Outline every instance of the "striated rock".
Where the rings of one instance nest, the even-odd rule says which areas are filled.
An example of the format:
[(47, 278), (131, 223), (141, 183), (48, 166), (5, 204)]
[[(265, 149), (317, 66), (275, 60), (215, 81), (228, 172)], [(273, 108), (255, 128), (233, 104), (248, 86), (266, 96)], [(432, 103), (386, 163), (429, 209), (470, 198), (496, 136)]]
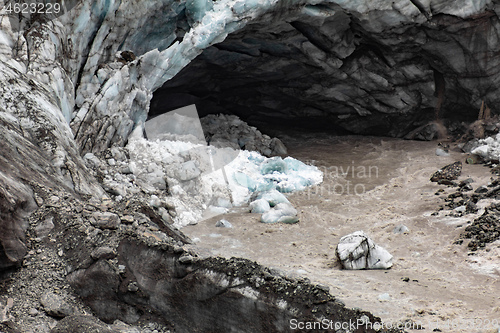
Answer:
[(96, 227), (103, 229), (117, 229), (120, 224), (120, 219), (118, 215), (114, 213), (108, 212), (94, 212), (93, 215), (93, 219), (91, 219), (91, 223)]
[(387, 269), (392, 267), (392, 259), (393, 257), (388, 251), (374, 243), (363, 231), (357, 231), (353, 233), (342, 237), (339, 242), (336, 249), (336, 253), (344, 269), (356, 270), (361, 269)]
[(99, 247), (95, 249), (91, 252), (91, 257), (96, 260), (103, 259), (111, 259), (115, 257), (116, 257), (116, 253), (112, 248), (105, 246), (103, 247)]

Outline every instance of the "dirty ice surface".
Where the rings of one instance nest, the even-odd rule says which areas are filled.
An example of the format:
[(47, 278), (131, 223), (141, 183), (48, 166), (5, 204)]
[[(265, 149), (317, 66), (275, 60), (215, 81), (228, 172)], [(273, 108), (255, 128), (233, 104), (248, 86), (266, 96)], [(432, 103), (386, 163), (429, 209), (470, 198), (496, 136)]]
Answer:
[[(307, 277), (313, 282), (329, 286), (332, 294), (340, 298), (348, 307), (358, 307), (370, 311), (389, 324), (410, 320), (424, 325), (425, 329), (417, 332), (433, 332), (434, 328), (446, 332), (497, 332), (500, 318), (500, 241), (490, 243), (485, 250), (468, 256), (467, 241), (460, 245), (453, 244), (465, 227), (481, 213), (455, 217), (449, 216), (450, 210), (440, 210), (437, 215), (430, 215), (445, 203), (444, 199), (457, 189), (429, 182), (430, 175), (443, 166), (466, 158), (452, 145), (449, 156), (435, 156), (437, 142), (418, 142), (395, 139), (348, 136), (342, 137), (314, 134), (305, 134), (292, 137), (281, 137), (292, 157), (317, 166), (324, 173), (324, 182), (287, 196), (298, 212), (299, 223), (293, 224), (260, 224), (261, 215), (244, 212), (227, 214), (203, 221), (196, 225), (187, 227), (182, 230), (207, 252), (227, 257), (236, 256), (244, 257), (284, 271), (288, 274)], [(334, 252), (340, 238), (361, 229), (377, 243), (393, 254), (393, 267), (388, 270), (341, 270)], [(472, 177), (476, 188), (491, 181), (491, 173), (487, 167), (464, 163), (460, 180)], [(222, 218), (230, 222), (234, 228), (216, 228), (215, 223)], [(445, 193), (436, 192), (442, 188)]]

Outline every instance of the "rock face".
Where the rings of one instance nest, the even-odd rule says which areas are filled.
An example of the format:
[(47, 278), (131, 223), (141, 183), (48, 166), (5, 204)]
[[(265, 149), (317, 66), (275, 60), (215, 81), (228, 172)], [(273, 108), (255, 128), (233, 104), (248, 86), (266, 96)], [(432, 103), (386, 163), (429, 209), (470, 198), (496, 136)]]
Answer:
[[(466, 1), (450, 2), (439, 0), (426, 1), (399, 1), (394, 4), (384, 1), (336, 1), (308, 4), (295, 10), (276, 8), (227, 38), (222, 43), (209, 47), (176, 76), (156, 92), (152, 104), (152, 113), (194, 102), (201, 112), (227, 112), (235, 114), (252, 124), (263, 124), (271, 122), (274, 126), (292, 125), (367, 134), (403, 136), (420, 126), (440, 118), (475, 120), (483, 100), (490, 106), (498, 105), (499, 96), (495, 84), (500, 78), (498, 69), (500, 41), (495, 37), (499, 28), (498, 5), (490, 1)], [(437, 135), (435, 130), (428, 135), (413, 134), (414, 138), (428, 140)]]
[(376, 244), (362, 231), (357, 231), (341, 238), (336, 250), (337, 255), (344, 269), (356, 270), (363, 269), (387, 269), (392, 267), (392, 256), (388, 251)]

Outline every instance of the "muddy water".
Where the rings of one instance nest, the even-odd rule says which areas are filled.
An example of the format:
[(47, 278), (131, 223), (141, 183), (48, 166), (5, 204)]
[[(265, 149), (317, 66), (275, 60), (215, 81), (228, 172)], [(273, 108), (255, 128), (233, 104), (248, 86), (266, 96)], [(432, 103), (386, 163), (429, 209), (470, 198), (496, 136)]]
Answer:
[[(456, 150), (448, 157), (435, 156), (436, 142), (418, 142), (384, 138), (311, 136), (307, 137), (283, 138), (291, 156), (316, 165), (324, 171), (325, 179), (321, 185), (289, 196), (290, 201), (299, 211), (300, 222), (294, 225), (275, 224), (267, 225), (259, 222), (260, 215), (237, 212), (224, 215), (234, 225), (232, 229), (214, 228), (215, 223), (222, 215), (182, 229), (202, 247), (224, 257), (241, 256), (284, 271), (289, 274), (308, 277), (312, 282), (329, 286), (332, 294), (339, 297), (350, 307), (358, 307), (372, 312), (388, 324), (409, 320), (423, 324), (425, 329), (418, 332), (432, 332), (436, 327), (445, 332), (497, 332), (500, 319), (500, 242), (494, 243), (478, 255), (469, 256), (465, 245), (453, 245), (454, 241), (474, 215), (461, 218), (446, 216), (450, 211), (442, 211), (436, 216), (431, 215), (444, 201), (444, 196), (454, 190), (429, 182), (429, 176), (441, 166), (466, 158)], [(393, 269), (382, 271), (348, 271), (340, 269), (335, 258), (335, 247), (342, 236), (358, 230), (363, 230), (395, 256)], [(464, 165), (461, 180), (471, 176), (475, 181), (474, 188), (490, 182), (490, 171), (481, 165)], [(392, 229), (403, 224), (411, 230), (406, 234), (395, 234)], [(445, 189), (444, 195), (435, 195), (439, 188)]]

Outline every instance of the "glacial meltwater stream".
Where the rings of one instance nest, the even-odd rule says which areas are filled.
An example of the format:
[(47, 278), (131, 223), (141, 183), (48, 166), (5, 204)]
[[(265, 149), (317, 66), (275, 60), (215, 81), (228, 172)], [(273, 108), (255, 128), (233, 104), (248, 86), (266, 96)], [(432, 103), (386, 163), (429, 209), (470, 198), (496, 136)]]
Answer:
[[(468, 255), (467, 240), (461, 246), (453, 243), (464, 229), (479, 214), (471, 214), (460, 217), (451, 217), (448, 210), (442, 210), (432, 216), (444, 203), (444, 198), (455, 189), (429, 182), (430, 175), (441, 167), (458, 160), (465, 161), (465, 155), (451, 145), (450, 156), (440, 157), (435, 154), (437, 142), (406, 141), (398, 139), (350, 136), (338, 137), (308, 134), (307, 136), (283, 137), (291, 156), (319, 167), (324, 173), (324, 183), (287, 197), (299, 212), (300, 222), (292, 225), (259, 223), (260, 215), (238, 211), (202, 221), (196, 225), (184, 227), (183, 231), (205, 249), (223, 257), (241, 256), (281, 270), (289, 274), (307, 277), (314, 283), (320, 283), (329, 287), (332, 294), (340, 298), (348, 307), (359, 307), (372, 312), (388, 324), (419, 322), (426, 328), (422, 332), (431, 332), (437, 328), (444, 332), (496, 332), (500, 318), (500, 245), (498, 241), (472, 255)], [(336, 260), (335, 249), (340, 237), (362, 229), (377, 243), (387, 249), (394, 257), (394, 265), (390, 270), (352, 271), (342, 270)], [(474, 189), (491, 181), (491, 173), (485, 166), (464, 164), (461, 179), (472, 177)], [(215, 223), (222, 218), (229, 220), (234, 228), (216, 228)], [(393, 228), (403, 225), (410, 230), (406, 233), (395, 233)], [(445, 192), (436, 193), (441, 187)]]

